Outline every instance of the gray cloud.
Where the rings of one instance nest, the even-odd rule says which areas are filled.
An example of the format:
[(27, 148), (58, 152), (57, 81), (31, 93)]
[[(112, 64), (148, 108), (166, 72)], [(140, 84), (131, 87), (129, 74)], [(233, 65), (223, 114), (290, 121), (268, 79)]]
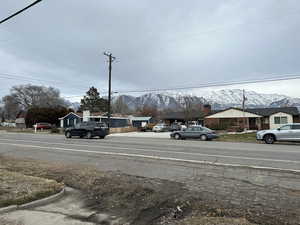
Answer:
[[(298, 61), (300, 56), (299, 45), (300, 6), (297, 0), (276, 1), (272, 0), (235, 1), (231, 0), (221, 1), (201, 1), (193, 0), (186, 2), (175, 0), (158, 1), (128, 0), (99, 1), (95, 0), (84, 1), (80, 0), (45, 0), (34, 8), (10, 21), (0, 26), (0, 54), (2, 59), (0, 63), (0, 72), (29, 75), (36, 78), (58, 81), (48, 84), (59, 87), (64, 94), (82, 94), (90, 84), (106, 90), (107, 66), (102, 51), (109, 50), (118, 58), (113, 69), (113, 89), (128, 89), (156, 87), (170, 87), (211, 82), (249, 79), (265, 77), (270, 74), (279, 75), (300, 73), (300, 65)], [(3, 17), (33, 1), (25, 0), (1, 0), (0, 16)], [(21, 81), (12, 81), (0, 80), (9, 86)]]

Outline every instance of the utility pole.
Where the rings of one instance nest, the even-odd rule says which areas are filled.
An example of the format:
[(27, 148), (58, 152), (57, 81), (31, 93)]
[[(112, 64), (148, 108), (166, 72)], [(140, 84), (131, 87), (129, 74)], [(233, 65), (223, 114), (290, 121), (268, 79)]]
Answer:
[(245, 111), (245, 103), (247, 99), (246, 99), (245, 95), (245, 91), (243, 88), (243, 100), (242, 104), (243, 112), (243, 128), (245, 132), (246, 128), (246, 124)]
[(108, 131), (110, 131), (111, 119), (111, 77), (112, 67), (112, 63), (115, 59), (116, 58), (112, 56), (112, 53), (105, 52), (104, 55), (108, 57), (109, 61), (109, 79), (108, 86), (109, 84), (108, 91), (108, 112), (107, 116), (108, 120)]

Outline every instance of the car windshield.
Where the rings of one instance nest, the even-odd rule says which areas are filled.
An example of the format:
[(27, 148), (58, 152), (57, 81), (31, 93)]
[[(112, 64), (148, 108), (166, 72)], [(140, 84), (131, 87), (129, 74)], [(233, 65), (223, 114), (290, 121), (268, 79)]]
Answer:
[(207, 132), (214, 132), (212, 130), (206, 127), (202, 127), (203, 130)]

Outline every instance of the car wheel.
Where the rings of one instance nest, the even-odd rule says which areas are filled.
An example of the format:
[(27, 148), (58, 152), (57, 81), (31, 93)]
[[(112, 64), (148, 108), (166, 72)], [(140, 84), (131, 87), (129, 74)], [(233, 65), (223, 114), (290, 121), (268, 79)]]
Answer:
[(176, 140), (180, 140), (181, 139), (181, 135), (176, 133), (174, 136), (174, 137)]
[(92, 133), (91, 132), (87, 132), (86, 137), (89, 139), (93, 138), (92, 137)]
[(265, 135), (264, 140), (266, 144), (273, 144), (275, 141), (275, 139), (273, 135)]
[(66, 135), (65, 133), (66, 138), (72, 138), (72, 136), (70, 132), (66, 132)]
[(104, 136), (99, 136), (100, 139), (104, 139), (106, 137)]
[(200, 138), (201, 141), (206, 141), (207, 140), (207, 136), (205, 135), (201, 135)]

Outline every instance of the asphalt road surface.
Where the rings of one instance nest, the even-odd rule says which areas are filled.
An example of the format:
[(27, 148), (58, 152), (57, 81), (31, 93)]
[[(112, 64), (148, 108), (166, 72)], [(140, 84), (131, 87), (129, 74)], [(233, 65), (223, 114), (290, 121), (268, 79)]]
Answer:
[(272, 145), (249, 143), (230, 143), (209, 141), (205, 142), (194, 140), (188, 140), (180, 141), (165, 139), (141, 138), (117, 137), (108, 136), (105, 140), (95, 139), (66, 139), (60, 135), (0, 133), (0, 154), (4, 153), (16, 156), (40, 156), (39, 159), (45, 159), (45, 155), (61, 156), (60, 160), (64, 160), (68, 161), (71, 155), (80, 155), (84, 161), (91, 157), (108, 156), (113, 156), (119, 158), (143, 159), (144, 160), (160, 160), (160, 164), (168, 161), (194, 163), (208, 162), (218, 164), (241, 165), (257, 167), (276, 168), (290, 170), (300, 170), (300, 145), (294, 144), (276, 144)]
[(151, 178), (159, 178), (179, 182), (192, 191), (197, 191), (202, 198), (211, 201), (227, 204), (227, 202), (237, 207), (257, 208), (257, 210), (266, 209), (275, 210), (280, 209), (283, 214), (295, 220), (299, 217), (300, 189), (300, 144), (279, 144), (271, 145), (261, 144), (229, 143), (209, 141), (205, 142), (189, 140), (179, 141), (167, 139), (143, 138), (109, 136), (105, 139), (66, 139), (61, 135), (25, 134), (7, 133), (1, 132), (0, 137), (0, 155), (35, 159), (50, 162), (56, 162), (66, 164), (78, 164), (92, 166), (102, 171), (119, 171), (126, 174)]

